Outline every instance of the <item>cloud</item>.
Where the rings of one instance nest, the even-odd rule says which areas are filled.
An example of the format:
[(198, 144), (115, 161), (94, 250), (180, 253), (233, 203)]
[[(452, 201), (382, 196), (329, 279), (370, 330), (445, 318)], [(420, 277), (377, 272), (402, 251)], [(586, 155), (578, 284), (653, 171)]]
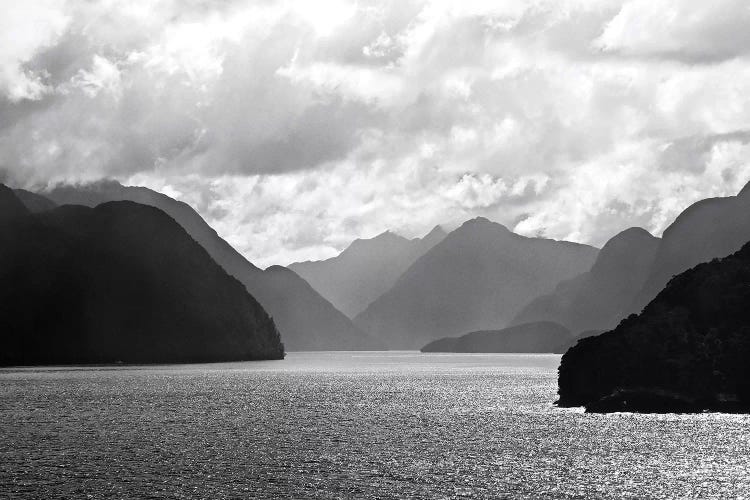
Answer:
[(742, 0), (717, 0), (709, 2), (697, 0), (671, 1), (667, 0), (632, 0), (625, 3), (618, 14), (608, 22), (602, 35), (593, 43), (604, 51), (636, 56), (678, 60), (689, 63), (711, 63), (748, 55), (750, 51), (750, 33), (747, 29), (750, 18), (750, 5)]
[(0, 91), (12, 102), (28, 99), (34, 100), (39, 99), (51, 90), (45, 82), (46, 75), (44, 71), (35, 71), (25, 66), (38, 52), (55, 44), (69, 22), (69, 17), (62, 9), (63, 1), (48, 0), (31, 3), (23, 2), (7, 2), (3, 4), (3, 14), (0, 18)]
[(16, 5), (1, 21), (0, 76), (0, 166), (11, 183), (31, 187), (64, 181), (84, 181), (110, 177), (159, 189), (193, 204), (226, 238), (261, 265), (331, 256), (357, 237), (370, 237), (389, 228), (416, 237), (437, 224), (457, 224), (478, 214), (488, 217), (524, 233), (601, 244), (620, 229), (639, 224), (658, 234), (682, 208), (701, 197), (735, 193), (750, 176), (747, 153), (750, 107), (750, 63), (747, 58), (749, 9), (743, 2), (539, 0), (489, 1), (407, 0), (246, 1), (146, 0), (94, 2), (53, 0)]

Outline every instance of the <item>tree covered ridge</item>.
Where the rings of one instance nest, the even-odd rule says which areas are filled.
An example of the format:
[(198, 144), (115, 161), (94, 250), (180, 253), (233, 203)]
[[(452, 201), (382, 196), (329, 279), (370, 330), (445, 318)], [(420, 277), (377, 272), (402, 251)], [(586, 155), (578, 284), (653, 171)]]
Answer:
[(110, 202), (97, 207), (65, 206), (35, 215), (27, 213), (0, 222), (0, 301), (4, 306), (0, 311), (0, 365), (28, 364), (193, 362), (283, 358), (285, 349), (272, 319), (238, 281), (230, 276), (172, 219), (160, 210), (130, 202)]
[(598, 336), (583, 339), (564, 354), (559, 370), (559, 405), (596, 407), (604, 400), (619, 408), (627, 407), (626, 394), (631, 406), (640, 404), (645, 412), (652, 407), (673, 404), (693, 410), (750, 408), (750, 242), (741, 249), (728, 257), (701, 264), (672, 278), (664, 290), (637, 315), (632, 315), (625, 319), (613, 330)]

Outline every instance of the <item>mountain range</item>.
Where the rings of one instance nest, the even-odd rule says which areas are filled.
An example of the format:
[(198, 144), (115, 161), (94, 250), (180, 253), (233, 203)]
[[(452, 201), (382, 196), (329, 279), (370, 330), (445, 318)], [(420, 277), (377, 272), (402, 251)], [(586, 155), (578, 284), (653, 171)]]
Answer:
[(658, 294), (672, 277), (698, 264), (716, 258), (725, 257), (740, 249), (750, 238), (750, 182), (735, 196), (703, 199), (684, 210), (663, 233), (662, 240), (646, 281), (628, 309), (632, 312), (638, 312)]
[(355, 318), (356, 324), (392, 348), (405, 349), (419, 348), (428, 342), (443, 337), (481, 330), (494, 330), (505, 327), (524, 305), (538, 296), (553, 289), (560, 281), (571, 278), (589, 269), (596, 258), (598, 250), (592, 246), (541, 238), (529, 238), (511, 232), (506, 227), (483, 218), (476, 218), (465, 223), (446, 237), (418, 259), (406, 270), (391, 289), (377, 299)]
[(219, 265), (243, 284), (253, 297), (257, 299), (273, 318), (288, 350), (364, 350), (382, 347), (380, 343), (355, 326), (352, 321), (316, 292), (306, 281), (290, 270), (276, 266), (263, 271), (252, 264), (216, 233), (191, 206), (144, 187), (124, 186), (115, 181), (101, 181), (96, 183), (81, 185), (59, 185), (40, 194), (58, 204), (76, 204), (92, 207), (110, 201), (127, 200), (159, 208), (180, 224), (209, 254)]
[(520, 324), (532, 321), (548, 320), (558, 322), (576, 332), (587, 330), (607, 330), (615, 328), (619, 322), (630, 314), (637, 313), (661, 291), (672, 277), (700, 263), (729, 255), (750, 240), (750, 183), (736, 196), (704, 199), (686, 208), (664, 232), (662, 238), (655, 238), (641, 228), (632, 228), (615, 236), (604, 246), (591, 270), (571, 280), (561, 283), (553, 292), (540, 296), (521, 310), (511, 323)]
[(750, 243), (730, 256), (701, 264), (674, 277), (639, 315), (631, 315), (611, 331), (581, 340), (564, 354), (559, 370), (559, 404), (563, 406), (584, 406), (591, 411), (696, 412), (705, 410), (722, 411), (747, 411), (750, 407), (750, 275)]
[[(658, 239), (641, 228), (631, 228), (613, 237), (601, 250), (586, 245), (518, 235), (499, 224), (477, 217), (447, 235), (439, 225), (424, 237), (410, 240), (389, 232), (370, 239), (356, 240), (338, 256), (324, 261), (295, 263), (288, 268), (276, 265), (264, 270), (257, 268), (219, 236), (190, 206), (147, 188), (123, 186), (113, 180), (84, 185), (62, 185), (37, 193), (15, 189), (14, 202), (2, 211), (12, 215), (20, 199), (26, 211), (42, 215), (60, 205), (75, 204), (93, 207), (110, 201), (127, 200), (161, 209), (185, 229), (225, 271), (239, 280), (273, 318), (289, 350), (351, 350), (384, 348), (413, 349), (439, 338), (479, 331), (496, 331), (506, 327), (539, 322), (556, 322), (575, 334), (613, 329), (627, 315), (641, 310), (674, 276), (701, 262), (731, 254), (750, 239), (750, 187), (746, 187), (736, 196), (703, 200), (686, 209)], [(353, 321), (340, 310), (355, 316)]]
[(326, 260), (299, 262), (288, 266), (307, 281), (324, 297), (340, 310), (352, 318), (362, 311), (372, 302), (391, 288), (402, 274), (420, 257), (446, 236), (445, 230), (438, 225), (423, 238), (408, 239), (388, 231), (370, 239), (357, 239), (337, 256)]
[(574, 332), (582, 332), (588, 330), (604, 330), (614, 328), (620, 320), (630, 313), (629, 308), (636, 296), (641, 290), (651, 270), (659, 246), (660, 240), (641, 228), (631, 228), (620, 233), (608, 241), (601, 250), (592, 268), (584, 273), (572, 279), (561, 282), (554, 291), (536, 298), (522, 309), (510, 323), (515, 325), (539, 321), (551, 321), (559, 323)]
[(9, 188), (0, 185), (0, 288), (0, 342), (0, 365), (95, 363), (153, 363), (218, 361), (284, 358), (284, 349), (273, 321), (259, 304), (237, 280), (227, 274), (174, 220), (158, 209), (130, 202), (108, 202), (95, 207), (65, 206), (33, 214)]

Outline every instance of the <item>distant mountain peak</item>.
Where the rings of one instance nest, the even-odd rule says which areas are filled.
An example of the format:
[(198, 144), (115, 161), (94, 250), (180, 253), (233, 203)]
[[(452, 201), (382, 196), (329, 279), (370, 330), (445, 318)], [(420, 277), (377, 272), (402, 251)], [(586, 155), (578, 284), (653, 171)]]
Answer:
[(614, 247), (620, 247), (640, 244), (641, 242), (648, 241), (657, 240), (659, 239), (646, 230), (640, 227), (631, 227), (624, 230), (612, 237), (603, 247), (599, 257), (606, 254), (608, 250)]
[(379, 234), (373, 238), (372, 237), (373, 240), (384, 239), (405, 240), (406, 238), (397, 234), (389, 229)]
[(506, 231), (511, 232), (507, 227), (502, 224), (490, 220), (485, 217), (478, 216), (463, 223), (458, 229), (474, 228), (478, 228), (482, 229), (487, 228), (501, 229)]
[(438, 238), (442, 239), (444, 237), (448, 234), (442, 227), (441, 225), (436, 225), (424, 236), (421, 239), (424, 241), (432, 240), (433, 239)]
[(355, 240), (337, 256), (325, 260), (293, 263), (289, 267), (307, 281), (317, 291), (343, 312), (353, 317), (393, 286), (405, 270), (416, 260), (445, 238), (446, 234), (440, 226), (435, 226), (428, 234), (421, 238), (408, 239), (391, 231), (386, 231), (372, 238)]

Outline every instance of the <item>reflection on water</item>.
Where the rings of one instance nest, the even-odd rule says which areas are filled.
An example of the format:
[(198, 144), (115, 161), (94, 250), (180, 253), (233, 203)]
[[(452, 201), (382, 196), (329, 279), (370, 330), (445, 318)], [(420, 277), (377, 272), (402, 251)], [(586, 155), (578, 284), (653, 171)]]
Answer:
[(586, 415), (579, 410), (553, 408), (559, 355), (459, 355), (392, 353), (290, 353), (285, 361), (178, 366), (23, 369), (0, 369), (0, 497), (155, 497), (160, 498), (285, 497), (410, 497), (425, 498), (523, 496), (581, 497), (733, 497), (750, 492), (750, 417), (712, 414), (688, 416)]

